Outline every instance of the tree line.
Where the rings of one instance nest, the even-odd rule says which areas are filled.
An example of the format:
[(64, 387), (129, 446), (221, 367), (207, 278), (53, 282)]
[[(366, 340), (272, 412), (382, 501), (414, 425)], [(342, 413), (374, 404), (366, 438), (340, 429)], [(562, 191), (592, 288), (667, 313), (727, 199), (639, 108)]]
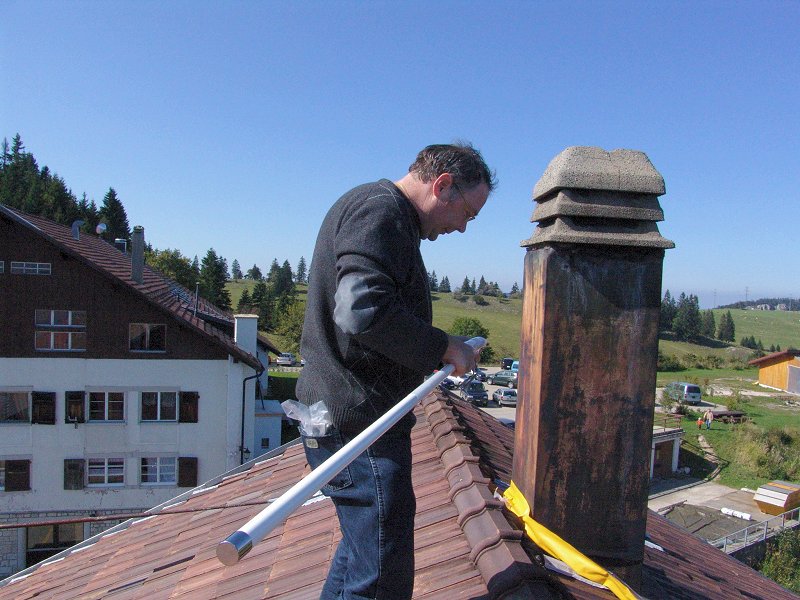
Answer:
[(687, 295), (682, 292), (676, 301), (667, 289), (661, 303), (659, 326), (660, 330), (673, 332), (677, 339), (687, 341), (696, 341), (703, 337), (728, 342), (735, 342), (735, 324), (729, 310), (721, 315), (718, 325), (711, 309), (700, 311), (698, 296), (691, 294)]
[[(460, 287), (452, 289), (449, 278), (445, 276), (439, 281), (435, 271), (428, 272), (429, 286), (432, 292), (461, 294), (466, 295), (476, 295), (497, 297), (501, 297), (505, 296), (496, 282), (487, 282), (482, 274), (477, 284), (474, 276), (471, 280), (469, 276), (466, 275)], [(520, 290), (518, 284), (514, 282), (509, 297), (520, 297)]]

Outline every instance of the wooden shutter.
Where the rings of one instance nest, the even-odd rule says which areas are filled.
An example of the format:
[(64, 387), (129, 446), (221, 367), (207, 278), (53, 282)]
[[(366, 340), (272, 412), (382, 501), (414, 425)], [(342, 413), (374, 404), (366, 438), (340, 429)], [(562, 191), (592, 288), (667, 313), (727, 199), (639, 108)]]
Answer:
[(197, 479), (198, 459), (195, 457), (178, 457), (178, 487), (197, 487)]
[(6, 470), (5, 491), (23, 491), (30, 490), (30, 460), (5, 460)]
[(191, 391), (182, 391), (180, 394), (179, 422), (184, 423), (197, 423), (199, 415), (199, 393)]
[(85, 391), (67, 391), (65, 394), (65, 423), (81, 423), (85, 422)]
[(85, 488), (85, 459), (64, 459), (64, 490), (77, 490)]
[(32, 392), (32, 416), (31, 423), (46, 424), (55, 425), (55, 400), (56, 396), (55, 392)]

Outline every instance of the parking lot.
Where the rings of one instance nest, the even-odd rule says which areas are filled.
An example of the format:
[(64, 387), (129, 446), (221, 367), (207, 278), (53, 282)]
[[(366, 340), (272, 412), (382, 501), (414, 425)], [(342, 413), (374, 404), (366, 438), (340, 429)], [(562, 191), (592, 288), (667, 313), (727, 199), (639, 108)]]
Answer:
[[(498, 406), (496, 402), (492, 400), (492, 395), (494, 391), (502, 387), (488, 384), (487, 382), (483, 382), (486, 388), (489, 396), (489, 406), (480, 408), (483, 410), (497, 418), (506, 418), (515, 420), (516, 408), (512, 406), (506, 406), (502, 407)], [(487, 376), (501, 369), (498, 366), (492, 367), (484, 367)], [(453, 392), (458, 393), (458, 390), (453, 390)]]

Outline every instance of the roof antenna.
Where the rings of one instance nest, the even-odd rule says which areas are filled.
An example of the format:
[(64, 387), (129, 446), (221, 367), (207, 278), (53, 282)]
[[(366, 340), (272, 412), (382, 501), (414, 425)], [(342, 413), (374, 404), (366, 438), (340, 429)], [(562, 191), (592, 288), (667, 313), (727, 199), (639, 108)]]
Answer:
[(72, 236), (75, 240), (79, 240), (80, 227), (85, 224), (85, 220), (76, 220), (72, 222), (71, 230)]

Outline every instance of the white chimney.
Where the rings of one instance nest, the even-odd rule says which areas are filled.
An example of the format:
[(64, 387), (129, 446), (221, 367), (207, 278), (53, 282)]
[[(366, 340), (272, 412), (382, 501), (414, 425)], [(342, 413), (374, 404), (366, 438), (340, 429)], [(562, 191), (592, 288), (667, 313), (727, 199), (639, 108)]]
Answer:
[(249, 314), (237, 314), (233, 316), (235, 320), (234, 341), (238, 347), (254, 356), (257, 356), (258, 316)]

